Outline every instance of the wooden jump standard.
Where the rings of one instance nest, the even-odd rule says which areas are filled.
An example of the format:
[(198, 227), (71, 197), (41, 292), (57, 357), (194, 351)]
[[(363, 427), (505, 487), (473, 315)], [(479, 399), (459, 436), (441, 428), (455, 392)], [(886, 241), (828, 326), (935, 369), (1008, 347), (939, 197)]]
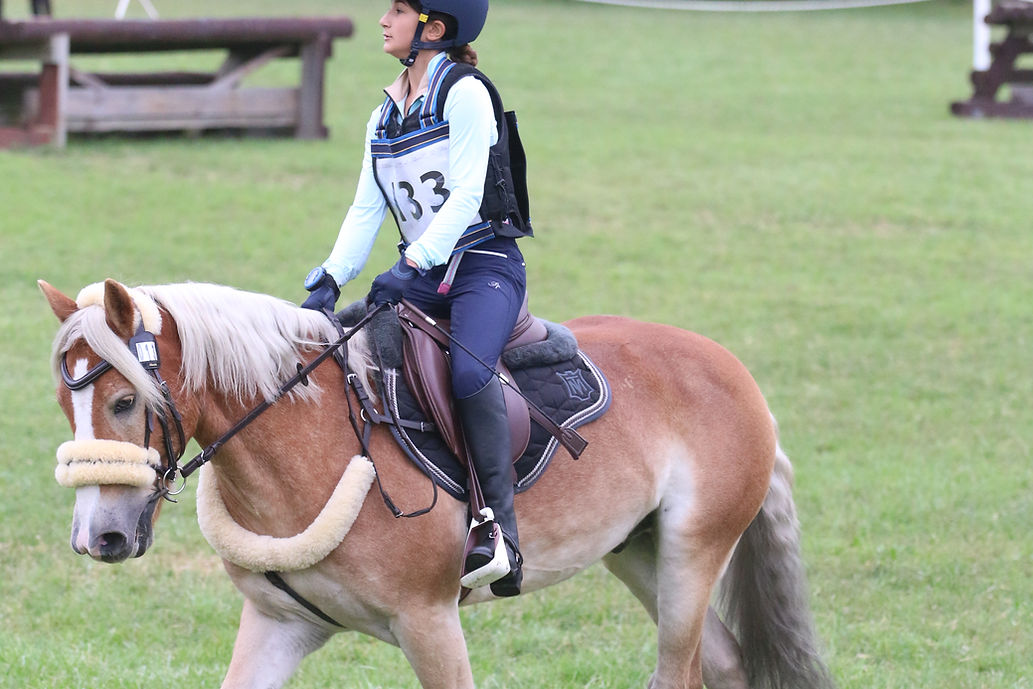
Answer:
[[(37, 143), (48, 140), (61, 147), (67, 132), (80, 132), (239, 129), (287, 130), (300, 138), (325, 138), (328, 132), (323, 122), (324, 64), (331, 54), (332, 40), (352, 35), (353, 23), (346, 17), (252, 18), (160, 20), (34, 20), (10, 22), (0, 20), (0, 58), (39, 60), (43, 66), (40, 74), (0, 73), (0, 118), (14, 116), (19, 126), (0, 129), (0, 144)], [(89, 73), (70, 66), (69, 55), (178, 51), (226, 50), (226, 58), (216, 72)], [(241, 87), (242, 79), (275, 59), (300, 57), (301, 67), (299, 86), (289, 88)]]
[[(988, 25), (1007, 27), (1007, 32), (1003, 40), (990, 45), (991, 62), (987, 70), (972, 70), (970, 77), (975, 91), (969, 100), (952, 103), (951, 110), (954, 115), (976, 117), (1033, 118), (1033, 69), (1017, 68), (1016, 63), (1022, 54), (1033, 53), (1033, 3), (1013, 0), (1003, 0), (992, 8), (984, 20)], [(1009, 86), (1011, 98), (1007, 101), (998, 100), (1002, 86)]]

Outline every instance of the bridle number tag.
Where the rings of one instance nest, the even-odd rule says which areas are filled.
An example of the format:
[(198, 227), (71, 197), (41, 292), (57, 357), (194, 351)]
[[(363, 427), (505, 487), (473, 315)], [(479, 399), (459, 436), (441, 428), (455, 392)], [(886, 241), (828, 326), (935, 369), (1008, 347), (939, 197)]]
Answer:
[(136, 354), (139, 362), (145, 366), (153, 362), (158, 362), (157, 350), (154, 342), (140, 342), (136, 344), (137, 353)]
[(157, 344), (154, 337), (151, 333), (141, 329), (130, 341), (130, 345), (139, 363), (147, 370), (154, 370), (160, 367), (160, 360), (158, 352)]

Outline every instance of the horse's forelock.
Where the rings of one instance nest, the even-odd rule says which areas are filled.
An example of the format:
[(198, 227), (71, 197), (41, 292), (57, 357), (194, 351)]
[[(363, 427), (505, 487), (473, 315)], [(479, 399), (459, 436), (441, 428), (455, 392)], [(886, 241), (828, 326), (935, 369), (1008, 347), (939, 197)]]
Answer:
[[(66, 352), (82, 340), (99, 357), (109, 362), (118, 372), (122, 374), (144, 399), (143, 401), (154, 408), (161, 409), (163, 398), (154, 379), (146, 373), (128, 347), (108, 326), (103, 306), (98, 305), (78, 309), (64, 322), (55, 337), (52, 349), (51, 362), (52, 371), (56, 380), (60, 379), (61, 364)], [(74, 362), (68, 362), (69, 367), (74, 366)]]

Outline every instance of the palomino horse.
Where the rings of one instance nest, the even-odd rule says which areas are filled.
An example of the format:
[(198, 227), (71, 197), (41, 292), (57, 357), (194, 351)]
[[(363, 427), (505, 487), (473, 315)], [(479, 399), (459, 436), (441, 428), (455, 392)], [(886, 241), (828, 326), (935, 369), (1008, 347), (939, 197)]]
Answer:
[[(663, 325), (595, 315), (569, 322), (581, 347), (612, 381), (613, 401), (607, 416), (580, 429), (591, 445), (578, 462), (559, 456), (538, 482), (516, 499), (524, 558), (524, 593), (562, 581), (601, 559), (642, 603), (658, 627), (658, 654), (650, 688), (759, 687), (822, 689), (833, 685), (819, 656), (808, 610), (788, 458), (779, 449), (775, 424), (757, 385), (736, 357), (705, 337)], [(344, 372), (327, 363), (224, 446), (200, 475), (198, 507), (200, 525), (245, 599), (238, 634), (223, 687), (281, 687), (304, 657), (345, 627), (400, 646), (425, 689), (466, 689), (474, 686), (460, 619), (460, 565), (467, 525), (467, 506), (444, 495), (433, 510), (413, 520), (395, 519), (371, 484), (373, 471), (349, 425)], [(278, 385), (338, 336), (323, 315), (274, 298), (212, 285), (191, 284), (128, 288), (110, 280), (83, 290), (75, 301), (44, 282), (39, 283), (61, 324), (52, 349), (58, 399), (74, 430), (74, 440), (59, 448), (57, 479), (77, 489), (71, 542), (74, 551), (111, 563), (143, 555), (153, 540), (153, 526), (184, 437), (209, 445), (261, 400), (277, 396)], [(400, 506), (425, 506), (431, 493), (426, 477), (404, 457), (387, 432), (377, 429), (368, 442), (378, 479)], [(712, 596), (723, 602), (729, 631), (709, 606)], [(366, 346), (358, 336), (347, 342), (354, 362)], [(475, 590), (462, 604), (491, 599), (488, 587)], [(264, 572), (284, 572), (278, 588)]]

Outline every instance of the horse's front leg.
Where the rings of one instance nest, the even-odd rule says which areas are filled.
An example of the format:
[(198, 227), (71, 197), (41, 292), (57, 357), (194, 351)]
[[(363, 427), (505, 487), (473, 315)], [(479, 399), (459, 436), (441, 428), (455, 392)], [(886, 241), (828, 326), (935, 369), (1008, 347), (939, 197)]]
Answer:
[(394, 618), (390, 624), (391, 630), (415, 673), (423, 689), (474, 689), (474, 684), (467, 649), (457, 606), (454, 601), (449, 605), (443, 604), (439, 607), (408, 610)]
[(221, 689), (275, 689), (284, 685), (294, 672), (303, 658), (323, 645), (333, 633), (299, 618), (277, 619), (260, 611), (249, 599), (245, 599), (239, 627), (230, 665)]

